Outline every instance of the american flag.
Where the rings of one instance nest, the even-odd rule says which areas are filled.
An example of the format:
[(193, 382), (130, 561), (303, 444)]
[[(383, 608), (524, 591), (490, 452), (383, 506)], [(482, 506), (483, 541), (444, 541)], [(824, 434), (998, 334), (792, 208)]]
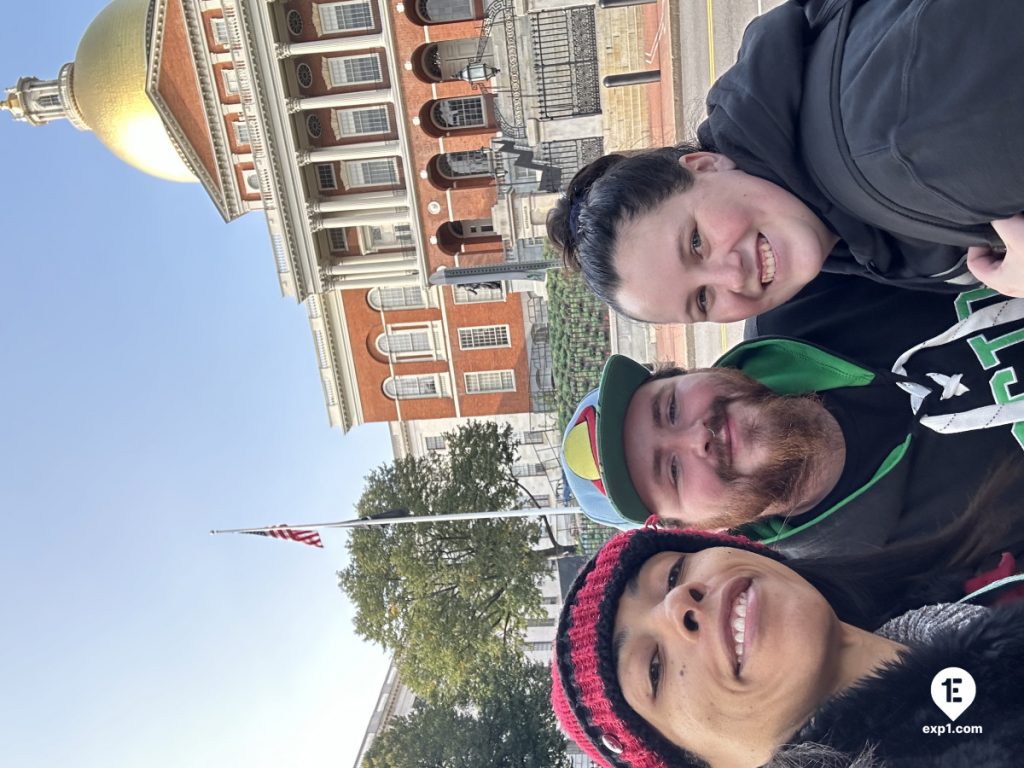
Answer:
[(308, 545), (320, 548), (324, 548), (323, 547), (319, 534), (316, 530), (290, 528), (286, 525), (273, 526), (270, 530), (263, 530), (243, 531), (242, 533), (295, 541)]

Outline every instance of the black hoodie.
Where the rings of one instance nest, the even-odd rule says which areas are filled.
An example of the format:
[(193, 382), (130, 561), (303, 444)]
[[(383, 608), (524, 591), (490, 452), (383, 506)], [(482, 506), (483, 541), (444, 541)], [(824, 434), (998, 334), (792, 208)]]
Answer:
[[(708, 95), (708, 118), (697, 130), (701, 143), (730, 157), (744, 171), (773, 182), (794, 193), (842, 239), (825, 262), (825, 271), (860, 275), (906, 287), (956, 291), (972, 284), (963, 264), (966, 245), (999, 242), (987, 222), (1024, 209), (1024, 174), (1017, 171), (1024, 159), (1024, 99), (997, 99), (998, 88), (978, 89), (987, 72), (1010, 92), (1024, 77), (1024, 40), (997, 57), (977, 41), (994, 24), (1024, 35), (1024, 5), (1013, 0), (994, 0), (979, 4), (938, 0), (794, 0), (754, 20), (746, 31), (736, 64), (715, 83)], [(852, 172), (859, 180), (866, 172), (879, 195), (863, 205), (865, 191), (830, 166), (823, 169), (815, 158), (835, 161), (842, 154), (821, 141), (833, 125), (840, 125), (842, 153), (852, 146), (856, 157)], [(948, 65), (963, 44), (963, 67), (971, 67), (973, 88), (955, 88), (937, 59)], [(964, 118), (999, 108), (1006, 118), (983, 133), (977, 121)], [(900, 205), (913, 206), (916, 213), (935, 219), (927, 227), (897, 210)], [(963, 215), (942, 227), (950, 216), (950, 196), (958, 196)], [(984, 8), (982, 31), (965, 37), (959, 30), (977, 29), (978, 8)], [(909, 101), (924, 115), (904, 116), (898, 108)], [(942, 108), (924, 111), (930, 99)], [(1005, 71), (1009, 59), (1017, 59), (1014, 70)], [(1014, 158), (1000, 166), (999, 157)]]

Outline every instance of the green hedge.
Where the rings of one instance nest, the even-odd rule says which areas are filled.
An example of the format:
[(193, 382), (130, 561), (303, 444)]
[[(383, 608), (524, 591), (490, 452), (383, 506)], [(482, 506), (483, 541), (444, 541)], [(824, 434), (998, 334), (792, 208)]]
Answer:
[(590, 292), (578, 274), (559, 269), (548, 271), (547, 282), (549, 326), (558, 421), (560, 430), (564, 430), (580, 399), (597, 385), (603, 365), (610, 353), (608, 310), (606, 306)]

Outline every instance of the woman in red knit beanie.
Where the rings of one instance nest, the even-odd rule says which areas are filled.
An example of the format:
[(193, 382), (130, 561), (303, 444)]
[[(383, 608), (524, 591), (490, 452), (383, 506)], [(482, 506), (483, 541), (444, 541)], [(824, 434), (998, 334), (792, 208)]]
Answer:
[[(781, 555), (740, 537), (650, 527), (618, 534), (583, 569), (567, 595), (558, 629), (553, 667), (553, 707), (564, 729), (593, 759), (610, 768), (753, 768), (757, 766), (937, 766), (1018, 765), (1020, 732), (1024, 732), (1024, 702), (1018, 693), (1024, 680), (1024, 605), (993, 609), (967, 604), (932, 605), (899, 615), (921, 581), (920, 548), (905, 548), (898, 567), (889, 569), (889, 590), (860, 590), (883, 570), (863, 556), (839, 561), (785, 561)], [(929, 734), (928, 727), (953, 724), (932, 701), (933, 679), (949, 666), (967, 669), (978, 690), (971, 709), (956, 722), (981, 726), (982, 733)], [(941, 591), (948, 586), (925, 577)], [(936, 537), (928, 549), (945, 545)]]

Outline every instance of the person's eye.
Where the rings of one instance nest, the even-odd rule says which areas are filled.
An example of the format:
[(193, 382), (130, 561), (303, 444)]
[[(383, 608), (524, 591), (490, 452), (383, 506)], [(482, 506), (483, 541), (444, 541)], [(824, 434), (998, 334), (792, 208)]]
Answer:
[(699, 231), (695, 228), (691, 235), (691, 247), (694, 253), (699, 254), (700, 250), (702, 246), (702, 239)]
[(702, 314), (707, 315), (708, 309), (708, 299), (707, 290), (705, 287), (701, 287), (697, 292), (696, 303), (699, 310)]
[(656, 647), (649, 664), (649, 678), (653, 697), (657, 696), (661, 672), (661, 663), (659, 651)]
[(678, 417), (677, 402), (674, 390), (670, 397), (670, 398), (667, 410), (668, 420), (671, 425), (676, 425), (677, 415)]
[(669, 472), (670, 479), (673, 487), (678, 487), (679, 476), (680, 474), (679, 466), (677, 457), (673, 456), (670, 461)]
[(674, 563), (668, 572), (667, 583), (667, 590), (669, 592), (677, 586), (678, 581), (685, 559), (685, 555), (681, 555)]

